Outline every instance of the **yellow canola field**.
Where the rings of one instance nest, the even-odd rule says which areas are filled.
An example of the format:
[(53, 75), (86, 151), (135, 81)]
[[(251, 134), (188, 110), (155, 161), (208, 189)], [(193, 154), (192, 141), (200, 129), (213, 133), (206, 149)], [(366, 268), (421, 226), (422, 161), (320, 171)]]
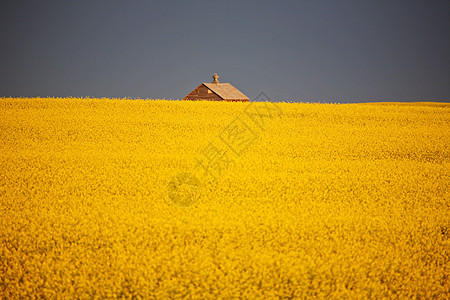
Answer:
[[(282, 103), (276, 104), (258, 103), (189, 102), (158, 100), (16, 98), (0, 98), (0, 298), (99, 298), (190, 299), (405, 298), (417, 297), (444, 299), (449, 297), (450, 225), (450, 104), (332, 104)], [(193, 182), (181, 182), (177, 174), (189, 174)]]

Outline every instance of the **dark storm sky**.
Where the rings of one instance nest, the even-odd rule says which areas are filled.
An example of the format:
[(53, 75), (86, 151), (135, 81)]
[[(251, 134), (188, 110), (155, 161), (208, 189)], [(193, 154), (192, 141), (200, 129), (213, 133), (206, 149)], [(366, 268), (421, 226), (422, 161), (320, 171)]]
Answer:
[(449, 24), (450, 1), (203, 1), (7, 1), (0, 1), (0, 96), (46, 96), (159, 98), (180, 99), (202, 82), (210, 82), (213, 73), (218, 72), (221, 82), (230, 82), (251, 98), (264, 90), (273, 100), (315, 102), (418, 101), (450, 101), (450, 28)]

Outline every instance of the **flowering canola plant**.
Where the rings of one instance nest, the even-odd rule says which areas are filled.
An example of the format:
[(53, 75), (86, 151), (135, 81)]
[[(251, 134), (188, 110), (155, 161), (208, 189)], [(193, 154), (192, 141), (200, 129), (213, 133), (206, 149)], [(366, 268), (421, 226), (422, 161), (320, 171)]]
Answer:
[(444, 299), (449, 296), (450, 226), (450, 105), (443, 103), (314, 104), (302, 103), (278, 103), (283, 113), (267, 119), (267, 129), (259, 132), (254, 142), (213, 180), (197, 174), (203, 192), (192, 206), (176, 206), (167, 195), (167, 187), (174, 175), (196, 169), (196, 158), (246, 107), (245, 103), (190, 101), (53, 98), (0, 98), (0, 298), (141, 298), (150, 299), (179, 298), (213, 299), (322, 298), (407, 298), (418, 297)]

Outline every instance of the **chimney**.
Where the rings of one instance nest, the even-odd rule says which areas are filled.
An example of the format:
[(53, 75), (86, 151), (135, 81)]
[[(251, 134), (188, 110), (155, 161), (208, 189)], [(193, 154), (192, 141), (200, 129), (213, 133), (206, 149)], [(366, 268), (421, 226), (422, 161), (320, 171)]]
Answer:
[(220, 77), (215, 73), (214, 72), (214, 76), (212, 76), (214, 80), (213, 79), (212, 83), (219, 84), (218, 78)]

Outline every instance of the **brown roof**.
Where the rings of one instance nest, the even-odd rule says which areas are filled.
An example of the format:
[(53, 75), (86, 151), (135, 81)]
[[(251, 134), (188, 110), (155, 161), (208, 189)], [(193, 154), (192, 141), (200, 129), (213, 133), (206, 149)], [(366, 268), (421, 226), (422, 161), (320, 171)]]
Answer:
[(249, 100), (249, 98), (229, 83), (203, 83), (203, 86), (204, 85), (224, 100)]

